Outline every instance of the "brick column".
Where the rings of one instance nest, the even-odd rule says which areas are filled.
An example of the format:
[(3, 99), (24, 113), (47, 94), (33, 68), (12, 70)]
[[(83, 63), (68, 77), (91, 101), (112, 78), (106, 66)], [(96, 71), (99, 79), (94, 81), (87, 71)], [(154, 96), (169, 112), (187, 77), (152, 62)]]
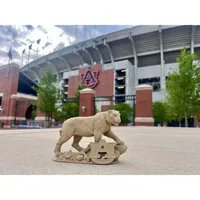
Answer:
[(0, 69), (0, 93), (3, 93), (2, 100), (2, 105), (3, 111), (4, 112), (0, 113), (0, 123), (2, 123), (4, 124), (4, 128), (10, 128), (11, 124), (12, 122), (13, 124), (14, 118), (15, 103), (14, 101), (11, 97), (12, 94), (17, 94), (19, 77), (19, 66), (15, 64), (11, 63), (10, 66), (6, 65)]
[[(80, 91), (79, 108), (79, 116), (93, 116), (94, 114), (94, 108), (95, 104), (94, 99), (95, 91), (89, 88), (86, 88)], [(83, 111), (83, 107), (85, 107), (85, 111)]]
[(194, 127), (199, 127), (199, 123), (197, 118), (198, 117), (194, 116)]
[(152, 110), (152, 86), (148, 85), (138, 85), (140, 86), (136, 86), (136, 104), (135, 109), (136, 107), (135, 114), (135, 126), (154, 126), (154, 122)]

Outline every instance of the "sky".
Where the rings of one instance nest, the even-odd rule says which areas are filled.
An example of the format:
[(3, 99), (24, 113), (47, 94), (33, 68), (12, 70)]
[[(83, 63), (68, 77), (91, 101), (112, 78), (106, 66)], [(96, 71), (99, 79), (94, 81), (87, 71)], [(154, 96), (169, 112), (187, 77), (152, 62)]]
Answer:
[[(23, 57), (23, 63), (24, 65), (36, 59), (37, 57), (37, 47), (38, 49), (38, 57), (46, 55), (54, 51), (68, 46), (77, 42), (83, 41), (86, 39), (88, 39), (126, 28), (133, 26), (129, 25), (105, 25), (107, 26), (99, 25), (95, 26), (87, 25), (89, 26), (79, 25), (75, 26), (69, 25), (0, 25), (0, 66), (8, 63), (9, 59), (8, 58), (8, 53), (11, 46), (12, 52), (12, 61), (20, 65), (21, 65), (22, 56), (22, 52), (25, 48), (25, 53)], [(30, 51), (29, 60), (28, 57), (29, 47), (32, 43), (32, 48)], [(41, 39), (40, 45), (37, 45), (37, 40)]]

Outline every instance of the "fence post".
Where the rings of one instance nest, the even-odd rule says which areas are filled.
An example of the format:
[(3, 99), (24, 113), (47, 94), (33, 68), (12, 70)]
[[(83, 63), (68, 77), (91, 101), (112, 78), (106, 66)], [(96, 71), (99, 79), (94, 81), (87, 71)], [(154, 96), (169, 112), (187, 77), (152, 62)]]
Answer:
[(95, 109), (95, 102), (94, 100), (95, 92), (94, 90), (89, 88), (85, 88), (80, 91), (79, 110), (79, 116), (90, 116), (94, 115)]

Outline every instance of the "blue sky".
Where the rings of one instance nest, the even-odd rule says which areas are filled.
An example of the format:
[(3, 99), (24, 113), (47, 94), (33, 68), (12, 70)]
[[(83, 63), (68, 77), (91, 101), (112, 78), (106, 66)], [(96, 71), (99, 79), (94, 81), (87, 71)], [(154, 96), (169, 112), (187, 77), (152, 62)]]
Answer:
[(104, 26), (104, 25), (88, 26), (80, 25), (76, 26), (68, 25), (26, 25), (22, 26), (16, 25), (5, 25), (7, 26), (0, 25), (0, 65), (7, 64), (8, 62), (8, 58), (7, 54), (9, 50), (10, 46), (12, 46), (13, 62), (20, 64), (21, 62), (21, 55), (23, 50), (26, 49), (26, 53), (24, 57), (24, 64), (28, 62), (27, 57), (28, 59), (28, 46), (32, 43), (32, 49), (30, 53), (30, 61), (36, 59), (37, 40), (41, 39), (39, 47), (39, 56), (45, 55), (54, 51), (70, 45), (75, 42), (75, 32), (76, 34), (76, 41), (79, 42), (84, 40), (84, 38), (87, 39), (95, 37), (126, 28), (134, 26), (132, 25), (108, 25)]

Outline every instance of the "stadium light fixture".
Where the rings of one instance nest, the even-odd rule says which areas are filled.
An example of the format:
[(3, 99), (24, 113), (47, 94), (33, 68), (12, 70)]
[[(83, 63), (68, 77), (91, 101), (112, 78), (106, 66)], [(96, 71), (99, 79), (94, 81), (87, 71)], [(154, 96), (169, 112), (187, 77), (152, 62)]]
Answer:
[(119, 77), (121, 78), (117, 78), (117, 80), (123, 80), (125, 78), (123, 77)]
[(29, 45), (28, 50), (29, 48), (28, 57), (28, 64), (29, 62), (30, 50), (32, 50), (32, 45), (33, 44)]
[(23, 58), (26, 50), (24, 49), (22, 52), (22, 57), (21, 64), (21, 68), (23, 65)]
[(37, 46), (36, 59), (38, 58), (38, 48), (41, 41), (41, 39), (38, 39), (37, 42)]

